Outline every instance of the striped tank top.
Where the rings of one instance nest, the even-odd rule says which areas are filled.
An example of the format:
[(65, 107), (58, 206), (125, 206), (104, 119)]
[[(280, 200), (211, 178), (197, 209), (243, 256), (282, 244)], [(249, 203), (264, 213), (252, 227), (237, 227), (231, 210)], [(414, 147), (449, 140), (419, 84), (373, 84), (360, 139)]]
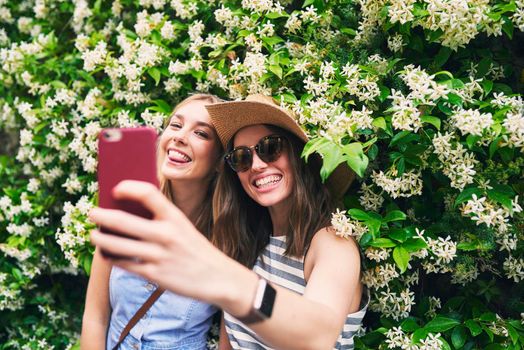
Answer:
[[(283, 255), (286, 249), (286, 236), (271, 236), (269, 244), (266, 246), (257, 260), (253, 269), (258, 275), (273, 283), (302, 295), (304, 294), (306, 283), (304, 276), (304, 257), (298, 258)], [(225, 325), (229, 340), (233, 349), (273, 349), (266, 345), (248, 328), (228, 313), (224, 313)], [(367, 291), (362, 297), (360, 310), (347, 316), (343, 329), (335, 345), (334, 349), (341, 350), (348, 350), (354, 348), (353, 336), (361, 329), (362, 320), (366, 312), (369, 299)]]

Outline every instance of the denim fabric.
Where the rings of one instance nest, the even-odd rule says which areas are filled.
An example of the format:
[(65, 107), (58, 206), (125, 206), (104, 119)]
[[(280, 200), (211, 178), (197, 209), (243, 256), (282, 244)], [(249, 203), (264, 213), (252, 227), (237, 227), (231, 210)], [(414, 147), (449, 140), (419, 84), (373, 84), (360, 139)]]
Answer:
[[(213, 314), (217, 311), (214, 306), (166, 291), (153, 305), (144, 316), (132, 329), (119, 348), (123, 350), (153, 350), (157, 349), (202, 350), (206, 349), (206, 337), (210, 327)], [(110, 324), (108, 332), (106, 349), (110, 350), (117, 342), (122, 330), (130, 319), (156, 288), (156, 285), (138, 276), (117, 267), (113, 267), (110, 276), (110, 302), (112, 310)]]

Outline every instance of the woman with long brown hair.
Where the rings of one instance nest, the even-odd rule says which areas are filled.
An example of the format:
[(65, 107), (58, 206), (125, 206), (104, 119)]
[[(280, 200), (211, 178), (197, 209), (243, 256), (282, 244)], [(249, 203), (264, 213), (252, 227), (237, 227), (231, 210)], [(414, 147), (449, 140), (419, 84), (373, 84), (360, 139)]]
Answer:
[[(279, 107), (269, 97), (254, 95), (243, 101), (222, 103), (207, 107), (218, 135), (227, 152), (225, 158), (227, 163), (219, 176), (213, 205), (215, 221), (212, 240), (219, 249), (200, 239), (197, 231), (178, 209), (170, 204), (148, 184), (126, 181), (117, 186), (115, 193), (118, 197), (139, 201), (155, 213), (155, 219), (150, 221), (117, 211), (94, 209), (90, 216), (98, 224), (112, 228), (120, 221), (127, 221), (123, 231), (140, 241), (104, 235), (93, 230), (91, 238), (94, 244), (113, 253), (136, 258), (132, 260), (114, 260), (117, 265), (147, 277), (174, 291), (217, 305), (225, 311), (225, 323), (221, 333), (220, 348), (249, 349), (353, 349), (353, 336), (361, 324), (367, 305), (360, 279), (360, 257), (357, 242), (337, 237), (330, 227), (331, 210), (335, 207), (332, 200), (346, 191), (352, 178), (347, 169), (341, 168), (333, 174), (328, 188), (320, 181), (318, 165), (312, 160), (306, 164), (300, 157), (307, 137), (289, 112)], [(177, 235), (167, 235), (175, 229)]]

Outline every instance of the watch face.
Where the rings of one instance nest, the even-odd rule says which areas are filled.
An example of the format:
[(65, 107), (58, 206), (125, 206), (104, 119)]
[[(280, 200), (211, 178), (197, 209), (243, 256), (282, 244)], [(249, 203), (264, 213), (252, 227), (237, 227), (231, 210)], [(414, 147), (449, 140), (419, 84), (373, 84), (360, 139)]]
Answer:
[(276, 296), (276, 290), (268, 283), (267, 283), (264, 291), (264, 295), (263, 296), (262, 301), (258, 310), (263, 316), (263, 317), (268, 318), (271, 316)]

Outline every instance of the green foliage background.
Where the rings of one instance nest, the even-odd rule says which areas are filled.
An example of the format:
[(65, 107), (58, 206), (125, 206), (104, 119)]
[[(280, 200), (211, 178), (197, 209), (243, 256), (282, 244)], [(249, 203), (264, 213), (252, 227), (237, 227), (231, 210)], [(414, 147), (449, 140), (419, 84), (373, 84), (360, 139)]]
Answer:
[(147, 124), (158, 128), (176, 103), (193, 91), (208, 91), (233, 100), (251, 93), (269, 93), (296, 112), (300, 122), (313, 137), (303, 155), (319, 152), (323, 157), (322, 177), (327, 177), (339, 163), (347, 163), (359, 176), (345, 198), (346, 212), (335, 213), (333, 223), (341, 236), (356, 235), (367, 259), (364, 278), (372, 297), (365, 335), (355, 342), (358, 349), (524, 349), (524, 239), (523, 198), (524, 104), (522, 100), (524, 4), (521, 0), (437, 0), (284, 1), (279, 4), (272, 1), (106, 0), (0, 0), (0, 251), (0, 349), (72, 348), (78, 341), (86, 282), (93, 250), (88, 241), (87, 211), (96, 203), (96, 135), (102, 127)]

